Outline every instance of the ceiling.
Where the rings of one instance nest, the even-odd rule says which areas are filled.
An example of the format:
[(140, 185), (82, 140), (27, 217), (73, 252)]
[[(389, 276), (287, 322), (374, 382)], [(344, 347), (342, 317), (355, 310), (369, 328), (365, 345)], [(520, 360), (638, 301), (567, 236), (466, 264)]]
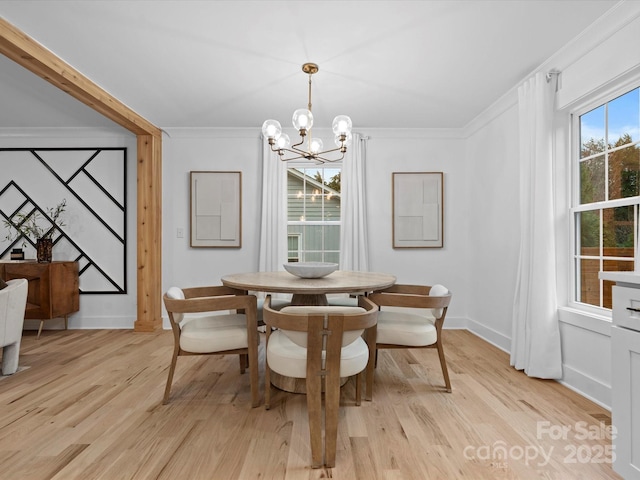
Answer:
[[(275, 118), (288, 127), (293, 110), (306, 107), (308, 83), (300, 65), (311, 60), (321, 68), (313, 78), (313, 109), (317, 127), (329, 126), (335, 114), (349, 114), (357, 128), (462, 128), (619, 2), (615, 0), (527, 0), (323, 1), (119, 0), (0, 0), (0, 16), (39, 42), (159, 128), (194, 127), (259, 128), (266, 118)], [(6, 58), (0, 55), (0, 127), (104, 126), (114, 124)]]

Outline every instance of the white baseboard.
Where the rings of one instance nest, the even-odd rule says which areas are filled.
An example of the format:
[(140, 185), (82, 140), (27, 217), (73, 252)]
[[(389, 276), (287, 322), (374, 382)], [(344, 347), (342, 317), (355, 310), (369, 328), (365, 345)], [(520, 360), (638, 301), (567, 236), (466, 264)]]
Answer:
[[(103, 317), (89, 317), (75, 318), (71, 315), (68, 320), (69, 329), (134, 329), (135, 318), (130, 316), (122, 317), (107, 316)], [(44, 321), (43, 330), (60, 330), (64, 329), (64, 318), (56, 318)], [(24, 325), (24, 330), (38, 330), (40, 324), (40, 320), (25, 320)]]
[[(605, 409), (610, 410), (611, 400), (611, 387), (601, 382), (590, 376), (563, 364), (563, 378), (557, 381), (564, 386), (599, 405)], [(503, 334), (472, 320), (468, 320), (467, 325), (467, 329), (472, 333), (505, 352), (510, 353), (511, 339)]]
[(611, 411), (611, 386), (603, 383), (585, 374), (563, 364), (563, 378), (558, 382), (563, 385), (606, 409)]
[(505, 335), (491, 328), (472, 320), (467, 320), (467, 330), (491, 344), (503, 351), (509, 353), (511, 345), (511, 339)]

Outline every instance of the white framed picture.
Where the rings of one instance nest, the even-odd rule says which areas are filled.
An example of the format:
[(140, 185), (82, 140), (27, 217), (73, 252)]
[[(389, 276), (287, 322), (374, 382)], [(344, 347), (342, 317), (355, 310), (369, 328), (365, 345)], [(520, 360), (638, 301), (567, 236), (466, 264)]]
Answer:
[(392, 177), (392, 236), (393, 248), (443, 248), (443, 172), (393, 172)]
[(241, 172), (237, 171), (190, 171), (190, 192), (191, 196), (190, 219), (191, 227), (190, 238), (192, 247), (233, 248), (240, 248), (242, 235), (241, 186), (242, 181)]

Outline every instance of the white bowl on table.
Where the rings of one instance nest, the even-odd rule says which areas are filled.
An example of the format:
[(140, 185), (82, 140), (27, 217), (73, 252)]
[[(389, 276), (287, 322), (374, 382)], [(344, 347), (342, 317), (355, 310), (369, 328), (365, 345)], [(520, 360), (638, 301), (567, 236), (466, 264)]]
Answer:
[(283, 264), (286, 271), (301, 278), (320, 278), (329, 275), (338, 269), (338, 263), (320, 262), (294, 262), (292, 263), (287, 263)]

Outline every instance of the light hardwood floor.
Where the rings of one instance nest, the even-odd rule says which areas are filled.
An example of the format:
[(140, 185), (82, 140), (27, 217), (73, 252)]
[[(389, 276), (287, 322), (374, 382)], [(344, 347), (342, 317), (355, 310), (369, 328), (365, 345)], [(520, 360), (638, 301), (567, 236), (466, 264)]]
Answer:
[(381, 350), (375, 377), (374, 400), (355, 407), (352, 382), (343, 387), (336, 468), (311, 470), (305, 396), (274, 391), (271, 410), (250, 407), (249, 375), (240, 375), (237, 357), (188, 357), (179, 359), (170, 404), (161, 404), (172, 347), (172, 332), (142, 333), (113, 330), (72, 330), (68, 331), (45, 331), (38, 341), (34, 332), (24, 332), (20, 365), (31, 367), (0, 381), (0, 480), (172, 479), (176, 480), (271, 479), (464, 479), (619, 479), (610, 466), (611, 442), (602, 426), (611, 424), (609, 412), (555, 382), (531, 379), (509, 367), (508, 355), (465, 331), (445, 330), (444, 339), (453, 392), (446, 394), (435, 350)]

